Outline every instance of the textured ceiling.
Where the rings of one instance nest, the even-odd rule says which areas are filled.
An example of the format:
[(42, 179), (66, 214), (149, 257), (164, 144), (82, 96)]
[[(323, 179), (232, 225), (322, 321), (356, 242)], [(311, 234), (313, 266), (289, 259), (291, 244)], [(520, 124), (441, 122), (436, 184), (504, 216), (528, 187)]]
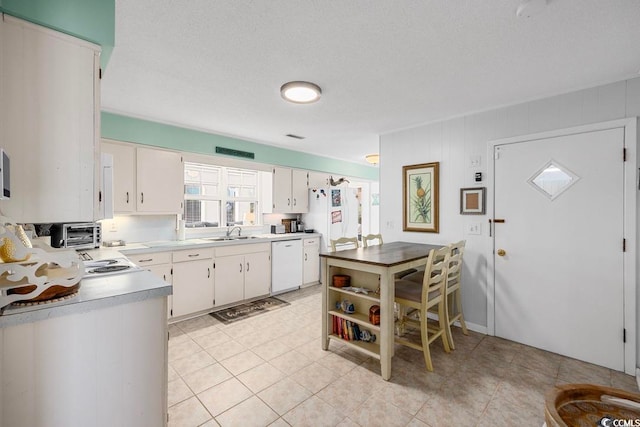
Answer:
[[(471, 112), (507, 105), (637, 76), (640, 69), (640, 0), (548, 0), (547, 6), (529, 18), (517, 18), (515, 12), (521, 0), (408, 0), (400, 1), (378, 0), (116, 0), (116, 43), (102, 82), (102, 108), (106, 111), (188, 127), (356, 162), (364, 162), (364, 155), (378, 150), (378, 135), (384, 133)], [(290, 80), (310, 80), (323, 88), (322, 100), (312, 105), (294, 105), (281, 100), (279, 86)], [(304, 140), (289, 139), (286, 134), (306, 136)]]

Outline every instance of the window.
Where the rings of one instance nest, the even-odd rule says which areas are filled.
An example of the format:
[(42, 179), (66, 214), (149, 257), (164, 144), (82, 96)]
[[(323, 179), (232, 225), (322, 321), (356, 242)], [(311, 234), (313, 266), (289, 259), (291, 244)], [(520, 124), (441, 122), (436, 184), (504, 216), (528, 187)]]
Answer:
[(233, 168), (229, 168), (197, 163), (185, 162), (185, 173), (184, 177), (185, 199), (184, 217), (187, 227), (191, 228), (210, 227), (224, 227), (236, 225), (257, 225), (261, 223), (261, 215), (258, 215), (259, 197), (259, 175), (258, 171)]

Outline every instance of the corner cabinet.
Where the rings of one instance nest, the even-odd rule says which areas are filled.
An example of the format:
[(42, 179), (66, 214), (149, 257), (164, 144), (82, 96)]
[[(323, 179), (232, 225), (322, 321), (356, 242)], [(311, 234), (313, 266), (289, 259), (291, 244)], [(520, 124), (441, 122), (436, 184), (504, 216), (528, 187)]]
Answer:
[(309, 175), (307, 171), (280, 167), (273, 167), (273, 213), (305, 213), (309, 211), (308, 188), (308, 183)]
[(152, 214), (177, 214), (182, 212), (184, 193), (183, 195), (184, 171), (181, 153), (166, 150), (142, 147), (131, 144), (108, 140), (102, 140), (102, 152), (113, 155), (114, 180), (113, 185), (114, 213), (133, 214), (137, 213)]
[(100, 46), (6, 15), (0, 19), (0, 145), (11, 159), (11, 198), (0, 202), (3, 214), (20, 222), (36, 223), (80, 221), (92, 221), (99, 218), (100, 194), (99, 140), (100, 128), (100, 89), (99, 78)]
[[(134, 255), (129, 255), (127, 258), (142, 268), (147, 270), (154, 274), (169, 284), (173, 284), (172, 275), (172, 256), (171, 252), (158, 252), (154, 253)], [(171, 319), (173, 315), (172, 310), (172, 295), (167, 296), (167, 319)]]

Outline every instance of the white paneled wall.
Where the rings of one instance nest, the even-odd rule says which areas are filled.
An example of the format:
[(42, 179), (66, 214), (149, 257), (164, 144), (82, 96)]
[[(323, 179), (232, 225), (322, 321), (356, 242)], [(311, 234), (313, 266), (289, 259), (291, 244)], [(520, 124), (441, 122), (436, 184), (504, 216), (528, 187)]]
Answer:
[[(640, 78), (629, 80), (470, 115), (383, 135), (380, 139), (380, 228), (386, 242), (398, 240), (426, 243), (444, 244), (463, 239), (467, 239), (467, 249), (463, 274), (463, 309), (467, 320), (476, 330), (485, 331), (487, 322), (486, 276), (487, 257), (491, 253), (487, 215), (459, 215), (459, 188), (481, 186), (490, 187), (486, 181), (488, 141), (497, 139), (630, 117), (640, 116)], [(403, 165), (440, 161), (440, 230), (439, 234), (408, 232), (402, 232), (402, 169)], [(481, 235), (472, 235), (466, 231), (474, 223), (481, 223)], [(480, 167), (471, 167), (471, 156), (480, 156)], [(474, 182), (474, 172), (483, 172), (483, 183)]]

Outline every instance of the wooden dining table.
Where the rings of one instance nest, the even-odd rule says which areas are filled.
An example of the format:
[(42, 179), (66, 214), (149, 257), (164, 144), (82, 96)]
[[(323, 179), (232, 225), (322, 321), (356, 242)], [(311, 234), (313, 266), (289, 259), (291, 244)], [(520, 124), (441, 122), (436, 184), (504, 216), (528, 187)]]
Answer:
[[(391, 363), (394, 352), (394, 282), (396, 274), (411, 268), (422, 267), (426, 264), (429, 252), (443, 246), (406, 242), (392, 242), (377, 246), (321, 253), (322, 305), (322, 349), (328, 351), (330, 340), (336, 340), (369, 356), (380, 360), (382, 379), (389, 380), (391, 376)], [(374, 343), (351, 339), (348, 334), (342, 337), (334, 332), (335, 318), (356, 324), (360, 330), (367, 330), (377, 335)], [(349, 276), (352, 290), (333, 286), (333, 275)], [(378, 326), (369, 320), (369, 308), (373, 305), (380, 305), (380, 322)], [(346, 299), (353, 304), (355, 312), (351, 314), (336, 305)]]

